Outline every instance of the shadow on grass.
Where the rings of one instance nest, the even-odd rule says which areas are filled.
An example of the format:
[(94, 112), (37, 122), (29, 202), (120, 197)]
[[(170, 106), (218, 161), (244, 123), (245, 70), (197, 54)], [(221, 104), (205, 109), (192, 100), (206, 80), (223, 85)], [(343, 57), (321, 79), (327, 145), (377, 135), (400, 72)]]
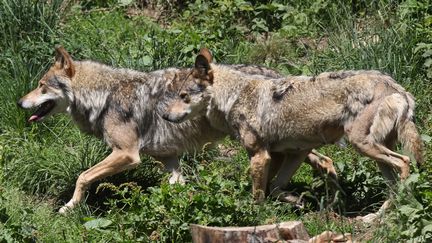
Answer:
[[(123, 184), (133, 184), (140, 187), (144, 190), (147, 188), (160, 185), (163, 175), (156, 167), (150, 167), (152, 164), (143, 164), (137, 169), (120, 173), (94, 183), (90, 186), (86, 193), (86, 198), (83, 203), (87, 204), (94, 212), (96, 214), (105, 214), (107, 210), (109, 210), (110, 206), (108, 202), (111, 200), (115, 200), (120, 203), (121, 196), (120, 196), (113, 191), (104, 187), (98, 188), (102, 183), (108, 183), (117, 187)], [(70, 185), (70, 187), (58, 196), (55, 210), (57, 210), (71, 199), (74, 191), (75, 185)], [(122, 205), (118, 205), (118, 207), (122, 207)], [(149, 174), (149, 171), (154, 173)]]
[(372, 213), (376, 212), (385, 200), (388, 199), (388, 193), (384, 192), (391, 190), (385, 185), (378, 185), (370, 190), (371, 192), (380, 191), (379, 193), (369, 193), (366, 195), (359, 195), (358, 189), (349, 182), (342, 180), (339, 181), (339, 185), (337, 190), (331, 183), (326, 184), (323, 179), (317, 179), (322, 181), (317, 187), (304, 182), (293, 182), (288, 186), (287, 191), (291, 192), (294, 196), (301, 197), (306, 207), (298, 213), (317, 212), (315, 211), (329, 210), (344, 216), (349, 217), (363, 216)]

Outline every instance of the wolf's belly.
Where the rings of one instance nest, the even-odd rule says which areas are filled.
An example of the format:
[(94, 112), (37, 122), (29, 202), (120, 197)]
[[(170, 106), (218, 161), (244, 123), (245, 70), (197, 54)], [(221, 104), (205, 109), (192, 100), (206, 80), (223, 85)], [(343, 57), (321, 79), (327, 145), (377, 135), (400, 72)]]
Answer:
[(270, 150), (274, 152), (296, 151), (310, 150), (311, 149), (319, 147), (323, 145), (325, 145), (321, 142), (314, 141), (298, 140), (290, 140), (286, 139), (288, 140), (283, 140), (275, 142), (273, 142), (270, 146)]
[(141, 148), (139, 153), (146, 154), (152, 156), (166, 157), (167, 156), (178, 156), (184, 153), (193, 152), (199, 151), (208, 146), (212, 146), (225, 137), (225, 133), (219, 133), (209, 129), (207, 133), (196, 131), (190, 133), (180, 133), (175, 136), (171, 134), (155, 139), (155, 136), (151, 139), (141, 139), (140, 142)]
[(281, 152), (281, 151), (292, 150), (296, 151), (312, 149), (317, 148), (326, 144), (331, 144), (335, 143), (341, 139), (344, 134), (343, 127), (327, 125), (313, 129), (312, 128), (308, 130), (306, 129), (294, 131), (281, 131), (277, 134), (273, 134), (273, 136), (269, 136), (269, 140), (266, 140), (272, 151)]

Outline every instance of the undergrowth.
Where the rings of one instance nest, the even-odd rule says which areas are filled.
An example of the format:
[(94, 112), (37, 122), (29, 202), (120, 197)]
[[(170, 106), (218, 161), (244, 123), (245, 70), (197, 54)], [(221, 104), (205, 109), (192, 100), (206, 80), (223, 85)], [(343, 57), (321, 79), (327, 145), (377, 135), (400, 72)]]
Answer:
[[(239, 226), (277, 223), (287, 220), (303, 220), (311, 236), (326, 230), (349, 233), (363, 241), (408, 242), (429, 242), (432, 237), (431, 181), (432, 121), (431, 85), (432, 51), (431, 35), (432, 14), (428, 1), (290, 1), (178, 1), (78, 1), (0, 0), (0, 97), (3, 101), (0, 110), (0, 242), (118, 242), (138, 241), (183, 242), (192, 240), (187, 225), (194, 223), (216, 226)], [(251, 197), (251, 184), (248, 169), (248, 156), (236, 141), (225, 139), (220, 146), (182, 156), (182, 167), (188, 183), (184, 185), (169, 185), (167, 176), (156, 161), (144, 155), (142, 165), (136, 170), (113, 176), (91, 187), (86, 202), (67, 216), (60, 216), (55, 211), (71, 197), (78, 174), (105, 157), (110, 151), (103, 142), (80, 133), (68, 117), (60, 115), (38, 124), (27, 124), (28, 113), (18, 109), (15, 104), (20, 97), (36, 86), (38, 80), (52, 62), (55, 44), (61, 44), (77, 59), (93, 59), (113, 66), (148, 71), (174, 66), (191, 66), (198, 49), (205, 46), (212, 50), (217, 62), (261, 64), (275, 68), (285, 74), (300, 74), (313, 75), (325, 71), (345, 69), (376, 69), (390, 74), (416, 97), (416, 122), (425, 144), (427, 161), (421, 170), (412, 165), (412, 174), (405, 183), (389, 187), (379, 173), (373, 161), (359, 155), (349, 146), (326, 146), (319, 151), (334, 159), (340, 180), (338, 192), (331, 192), (325, 179), (313, 173), (309, 166), (303, 165), (294, 177), (289, 189), (306, 199), (306, 207), (301, 210), (270, 199), (260, 205), (254, 204)], [(375, 211), (385, 199), (391, 197), (393, 204), (382, 224), (372, 227), (356, 222), (353, 217)]]

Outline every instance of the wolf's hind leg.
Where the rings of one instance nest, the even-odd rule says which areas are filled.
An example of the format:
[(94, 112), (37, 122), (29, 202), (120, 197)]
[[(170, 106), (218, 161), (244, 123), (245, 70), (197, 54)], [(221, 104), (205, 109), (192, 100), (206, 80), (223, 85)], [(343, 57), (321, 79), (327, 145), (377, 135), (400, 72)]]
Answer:
[(393, 111), (389, 109), (386, 110), (381, 101), (376, 103), (373, 103), (366, 107), (363, 111), (350, 125), (350, 127), (345, 129), (349, 141), (359, 152), (375, 160), (379, 163), (389, 166), (397, 170), (400, 174), (401, 181), (402, 180), (409, 176), (409, 157), (401, 155), (391, 150), (386, 145), (393, 148), (395, 140), (394, 135), (395, 117), (384, 112), (388, 110)]
[[(391, 150), (395, 148), (396, 138), (397, 140), (395, 133), (390, 133), (386, 139), (384, 143), (386, 145), (380, 144), (375, 144), (378, 150), (383, 154), (385, 154), (388, 159), (392, 159), (393, 156), (396, 161), (397, 159), (397, 163), (401, 165), (406, 171), (404, 176), (401, 171), (401, 180), (408, 176), (409, 172), (409, 159), (407, 156), (401, 155)], [(393, 185), (397, 180), (397, 175), (394, 170), (395, 166), (391, 164), (378, 161), (378, 166), (381, 172), (386, 179)], [(371, 213), (360, 218), (363, 222), (367, 223), (371, 223), (374, 221), (387, 210), (390, 206), (391, 200), (386, 200), (382, 205), (379, 210), (375, 213)]]
[[(390, 157), (392, 156), (398, 159), (400, 159), (408, 166), (408, 170), (409, 170), (409, 166), (410, 160), (408, 156), (402, 155), (392, 151), (392, 149), (394, 149), (396, 141), (396, 136), (392, 135), (388, 137), (386, 143), (385, 141), (385, 146), (380, 144), (376, 144), (382, 152), (383, 153)], [(394, 184), (397, 180), (397, 176), (393, 169), (395, 167), (388, 164), (382, 163), (378, 163), (378, 166), (381, 172), (388, 181)], [(401, 173), (401, 177), (403, 180), (403, 177)]]
[(410, 158), (408, 156), (402, 155), (391, 150), (384, 146), (380, 144), (376, 144), (376, 145), (380, 150), (383, 153), (389, 156), (392, 156), (402, 160), (406, 163), (409, 164), (410, 162)]
[(379, 163), (381, 163), (386, 166), (390, 166), (400, 172), (400, 179), (402, 180), (406, 179), (409, 175), (409, 165), (406, 161), (395, 156), (393, 158), (392, 153), (388, 153), (388, 151), (392, 151), (379, 144), (363, 142), (352, 142), (352, 145), (359, 151), (363, 154), (375, 160)]
[(267, 185), (269, 186), (272, 180), (277, 174), (285, 159), (285, 155), (284, 153), (276, 152), (272, 152), (270, 153), (271, 159), (271, 163), (270, 163), (268, 176)]
[[(393, 168), (392, 166), (382, 163), (377, 163), (380, 170), (383, 175), (391, 185), (395, 184), (397, 182), (398, 178), (397, 174)], [(390, 133), (385, 142), (385, 147), (391, 150), (392, 150), (395, 148), (396, 140), (397, 140), (396, 133), (392, 132), (394, 133)]]
[(279, 200), (293, 204), (301, 208), (303, 206), (301, 202), (301, 198), (295, 197), (297, 196), (292, 195), (288, 192), (284, 191), (291, 179), (300, 166), (302, 161), (304, 160), (309, 151), (305, 151), (295, 154), (289, 153), (285, 154), (285, 158), (281, 167), (280, 168), (276, 178), (275, 178), (270, 187), (270, 191), (271, 195), (276, 197)]
[(285, 155), (285, 159), (281, 167), (280, 168), (276, 177), (272, 184), (272, 189), (282, 189), (286, 188), (286, 187), (289, 182), (291, 178), (300, 166), (302, 161), (303, 161), (308, 153), (306, 152), (302, 152), (298, 154), (292, 154), (290, 153)]

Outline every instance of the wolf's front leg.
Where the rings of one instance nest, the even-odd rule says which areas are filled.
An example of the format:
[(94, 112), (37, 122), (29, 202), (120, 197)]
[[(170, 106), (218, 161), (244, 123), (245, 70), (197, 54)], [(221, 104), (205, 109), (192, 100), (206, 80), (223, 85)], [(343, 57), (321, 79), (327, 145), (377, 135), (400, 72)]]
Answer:
[(265, 149), (262, 149), (256, 152), (251, 153), (251, 162), (250, 160), (251, 165), (252, 187), (253, 195), (254, 199), (257, 203), (264, 201), (265, 197), (265, 193), (267, 185), (269, 170), (271, 159), (269, 152)]
[(268, 177), (270, 168), (271, 160), (270, 152), (267, 149), (265, 145), (259, 137), (257, 131), (245, 121), (244, 117), (238, 125), (236, 125), (238, 128), (238, 133), (242, 144), (248, 152), (250, 159), (250, 170), (252, 178), (252, 191), (255, 202), (259, 203), (265, 200), (265, 194), (267, 187)]
[(139, 150), (122, 150), (116, 149), (107, 157), (102, 161), (84, 172), (80, 174), (79, 178), (78, 178), (73, 196), (71, 200), (61, 208), (60, 207), (59, 213), (65, 213), (69, 210), (73, 208), (82, 201), (84, 194), (86, 190), (92, 183), (96, 181), (118, 173), (128, 169), (134, 168), (140, 164)]
[(170, 178), (169, 179), (169, 184), (173, 184), (177, 183), (181, 184), (185, 184), (185, 180), (181, 173), (181, 170), (179, 160), (177, 157), (155, 157), (155, 159), (163, 163), (166, 171), (170, 172), (171, 174)]

